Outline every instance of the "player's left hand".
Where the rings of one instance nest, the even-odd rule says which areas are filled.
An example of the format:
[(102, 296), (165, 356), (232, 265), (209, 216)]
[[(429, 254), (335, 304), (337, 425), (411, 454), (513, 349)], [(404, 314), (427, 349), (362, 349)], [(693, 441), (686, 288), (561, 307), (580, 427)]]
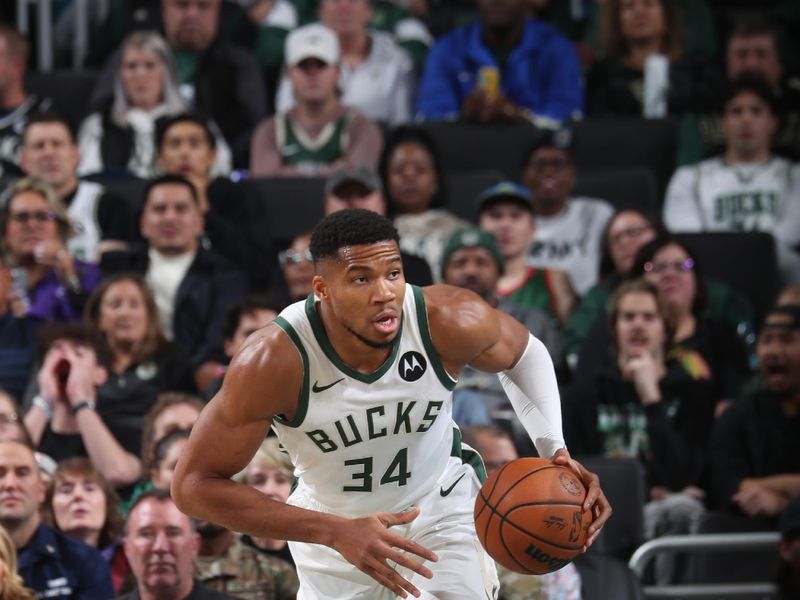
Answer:
[(599, 477), (585, 468), (582, 464), (572, 458), (566, 448), (559, 448), (552, 458), (553, 463), (572, 469), (583, 483), (587, 490), (586, 497), (582, 509), (591, 511), (594, 518), (587, 531), (587, 540), (583, 549), (585, 553), (596, 539), (605, 523), (610, 517), (613, 511), (608, 500), (600, 487)]

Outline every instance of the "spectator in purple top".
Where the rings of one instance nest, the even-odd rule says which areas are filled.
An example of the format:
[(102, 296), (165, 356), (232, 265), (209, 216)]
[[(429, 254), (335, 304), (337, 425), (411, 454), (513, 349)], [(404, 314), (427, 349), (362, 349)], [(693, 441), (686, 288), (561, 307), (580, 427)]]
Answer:
[(67, 247), (66, 241), (75, 232), (62, 202), (48, 184), (32, 178), (23, 178), (10, 186), (0, 201), (0, 244), (6, 265), (10, 268), (12, 284), (8, 299), (11, 312), (18, 317), (27, 317), (44, 321), (66, 322), (80, 319), (87, 296), (98, 284), (102, 276), (98, 266), (75, 260)]

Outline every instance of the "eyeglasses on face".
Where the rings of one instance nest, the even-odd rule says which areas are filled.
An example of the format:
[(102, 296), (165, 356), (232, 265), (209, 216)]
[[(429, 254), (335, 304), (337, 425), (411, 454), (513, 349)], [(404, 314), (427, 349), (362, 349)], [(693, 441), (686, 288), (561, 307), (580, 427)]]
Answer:
[(618, 244), (627, 238), (629, 239), (638, 237), (644, 233), (651, 230), (652, 226), (644, 224), (646, 225), (633, 226), (623, 229), (610, 236), (610, 242), (613, 244)]
[(26, 224), (28, 221), (33, 220), (40, 223), (47, 223), (45, 222), (56, 220), (58, 215), (53, 211), (47, 211), (41, 210), (39, 211), (20, 211), (9, 213), (9, 220), (19, 224)]
[(281, 267), (284, 268), (290, 264), (298, 264), (305, 261), (312, 262), (313, 258), (310, 249), (303, 251), (294, 251), (288, 248), (287, 250), (281, 251), (278, 256)]
[(691, 272), (694, 268), (695, 264), (693, 258), (688, 258), (683, 261), (659, 261), (655, 262), (649, 261), (645, 263), (643, 269), (645, 273), (651, 273), (662, 274), (671, 269), (678, 273), (684, 273)]

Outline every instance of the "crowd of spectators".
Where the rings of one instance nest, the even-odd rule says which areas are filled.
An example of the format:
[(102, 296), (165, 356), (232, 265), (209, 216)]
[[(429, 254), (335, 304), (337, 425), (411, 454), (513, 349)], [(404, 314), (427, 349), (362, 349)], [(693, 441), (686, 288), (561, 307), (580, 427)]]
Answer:
[[(37, 45), (17, 31), (15, 8), (0, 6), (0, 578), (8, 598), (295, 598), (298, 582), (286, 541), (245, 537), (211, 523), (196, 523), (178, 511), (166, 491), (194, 420), (223, 383), (228, 364), (251, 332), (268, 325), (287, 305), (312, 293), (311, 214), (291, 219), (305, 225), (280, 236), (287, 218), (254, 182), (314, 182), (314, 215), (361, 207), (391, 218), (398, 231), (406, 280), (413, 285), (447, 284), (463, 287), (525, 324), (550, 350), (561, 388), (565, 439), (573, 455), (639, 460), (647, 493), (640, 499), (646, 537), (695, 532), (709, 513), (725, 513), (732, 528), (747, 519), (783, 532), (779, 586), (786, 599), (797, 593), (800, 478), (800, 100), (800, 12), (792, 1), (738, 2), (735, 10), (712, 0), (141, 0), (109, 3), (89, 17), (89, 50), (79, 73), (94, 75), (84, 106), (58, 104), (70, 95), (30, 90)], [(624, 181), (586, 194), (589, 170), (579, 159), (581, 123), (603, 120), (670, 123), (674, 130), (671, 175), (661, 186), (649, 172), (654, 198), (631, 199)], [(454, 418), (492, 469), (533, 451), (497, 377), (466, 367), (454, 392)], [(709, 232), (770, 234), (775, 255), (751, 257), (756, 269), (775, 270), (777, 285), (769, 307), (757, 307), (751, 288), (722, 277), (691, 238)], [(290, 495), (292, 466), (270, 435), (238, 479), (283, 502)], [(580, 572), (571, 567), (557, 577), (531, 578), (502, 572), (501, 599), (580, 598)], [(441, 138), (443, 122), (463, 125), (472, 165), (486, 166), (466, 193)], [(516, 164), (498, 165), (481, 144), (482, 132), (529, 131)], [(75, 6), (56, 2), (53, 48), (58, 71), (66, 73)], [(659, 563), (654, 576), (661, 583), (680, 582), (681, 562)]]

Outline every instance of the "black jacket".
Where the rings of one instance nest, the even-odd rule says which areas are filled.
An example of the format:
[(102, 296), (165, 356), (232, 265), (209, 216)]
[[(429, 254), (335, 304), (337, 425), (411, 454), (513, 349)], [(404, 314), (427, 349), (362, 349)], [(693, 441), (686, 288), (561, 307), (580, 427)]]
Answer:
[(783, 413), (778, 396), (766, 389), (762, 388), (744, 397), (732, 405), (719, 419), (716, 425), (711, 446), (711, 485), (712, 499), (716, 507), (722, 509), (734, 509), (730, 499), (738, 489), (742, 480), (748, 478), (758, 478), (785, 473), (800, 473), (800, 417), (789, 418)]
[(626, 449), (636, 453), (645, 466), (648, 486), (664, 486), (676, 492), (689, 485), (701, 485), (706, 468), (709, 432), (713, 423), (716, 398), (711, 380), (693, 379), (679, 362), (670, 359), (667, 364), (667, 372), (659, 383), (662, 401), (654, 405), (643, 406), (632, 383), (623, 379), (618, 367), (613, 364), (606, 364), (591, 375), (582, 377), (564, 393), (564, 432), (567, 444), (573, 455), (626, 455)]

